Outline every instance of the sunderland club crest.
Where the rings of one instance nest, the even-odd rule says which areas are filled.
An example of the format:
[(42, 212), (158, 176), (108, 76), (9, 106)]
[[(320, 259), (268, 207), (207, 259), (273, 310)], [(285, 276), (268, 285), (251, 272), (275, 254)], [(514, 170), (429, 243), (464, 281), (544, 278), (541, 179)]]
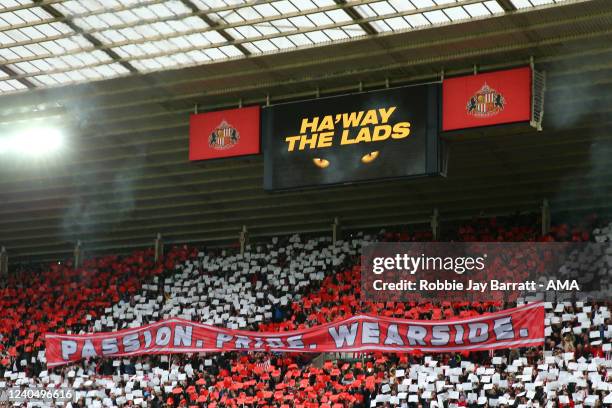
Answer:
[(503, 95), (487, 85), (485, 82), (481, 89), (476, 92), (469, 100), (466, 107), (468, 113), (477, 117), (489, 117), (495, 115), (504, 110), (505, 104), (505, 99)]
[(229, 149), (233, 147), (238, 143), (240, 138), (237, 129), (227, 122), (228, 121), (223, 120), (212, 132), (209, 137), (209, 146), (216, 150), (224, 150)]

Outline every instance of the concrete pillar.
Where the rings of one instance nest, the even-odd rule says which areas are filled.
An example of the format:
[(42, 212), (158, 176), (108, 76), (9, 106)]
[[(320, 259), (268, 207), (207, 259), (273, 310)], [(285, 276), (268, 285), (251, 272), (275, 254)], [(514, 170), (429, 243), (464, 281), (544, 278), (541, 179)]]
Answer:
[(81, 267), (83, 262), (84, 252), (82, 248), (82, 241), (78, 240), (74, 250), (74, 268), (76, 269)]
[(430, 225), (431, 227), (432, 234), (433, 240), (437, 240), (438, 239), (439, 231), (439, 213), (437, 208), (435, 208), (431, 217)]
[(240, 252), (242, 256), (243, 255), (245, 251), (246, 246), (248, 243), (248, 233), (246, 225), (243, 225), (242, 229), (239, 235), (240, 248)]
[(549, 203), (547, 199), (544, 199), (542, 203), (541, 212), (541, 218), (542, 228), (541, 230), (542, 236), (546, 235), (550, 232), (551, 222), (550, 208)]
[(341, 226), (338, 217), (335, 217), (334, 220), (333, 224), (331, 225), (332, 229), (332, 240), (335, 244), (338, 240), (342, 238)]
[(164, 253), (164, 249), (162, 237), (161, 233), (158, 233), (156, 238), (154, 242), (155, 258), (155, 262), (159, 262), (163, 259)]

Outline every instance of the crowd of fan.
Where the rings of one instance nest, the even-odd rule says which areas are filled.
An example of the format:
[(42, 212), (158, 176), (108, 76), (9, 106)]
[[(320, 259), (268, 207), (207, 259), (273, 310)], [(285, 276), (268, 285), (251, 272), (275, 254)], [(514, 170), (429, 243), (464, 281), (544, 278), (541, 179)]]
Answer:
[(21, 268), (10, 272), (6, 286), (0, 290), (0, 370), (8, 368), (25, 372), (29, 375), (36, 375), (41, 369), (45, 332), (76, 332), (90, 329), (92, 321), (107, 308), (123, 299), (128, 299), (139, 291), (142, 283), (196, 254), (194, 250), (175, 248), (167, 256), (164, 263), (155, 263), (153, 250), (138, 251), (126, 257), (106, 256), (85, 261), (82, 268), (73, 268), (71, 262), (50, 264), (46, 269), (38, 268), (25, 270)]
[[(12, 275), (7, 289), (0, 290), (0, 331), (0, 388), (11, 386), (68, 386), (78, 390), (70, 406), (199, 406), (342, 407), (407, 406), (413, 408), (496, 407), (598, 407), (612, 404), (612, 376), (610, 303), (546, 303), (546, 347), (519, 350), (454, 354), (372, 354), (327, 356), (263, 353), (234, 353), (155, 356), (110, 360), (95, 359), (46, 371), (41, 333), (48, 331), (73, 333), (116, 330), (174, 316), (232, 328), (278, 331), (318, 325), (360, 312), (414, 319), (441, 319), (477, 315), (511, 306), (500, 302), (384, 303), (360, 302), (358, 255), (361, 244), (375, 240), (398, 241), (431, 241), (430, 233), (382, 233), (372, 236), (357, 234), (334, 244), (327, 238), (314, 238), (302, 242), (298, 236), (249, 247), (244, 255), (202, 252), (180, 247), (170, 252), (162, 265), (153, 263), (151, 251), (140, 252), (126, 258), (108, 257), (92, 260), (76, 271), (68, 265), (55, 265), (43, 273)], [(583, 229), (558, 226), (543, 238), (532, 225), (518, 226), (494, 219), (475, 222), (453, 231), (449, 238), (463, 241), (610, 240), (612, 225), (594, 231), (594, 237)]]
[(165, 276), (155, 276), (150, 283), (144, 284), (140, 293), (117, 303), (94, 322), (93, 329), (99, 331), (135, 327), (164, 318), (177, 317), (235, 329), (256, 329), (258, 322), (283, 320), (287, 306), (296, 303), (302, 295), (317, 289), (324, 278), (339, 269), (345, 268), (348, 256), (355, 256), (356, 250), (345, 243), (332, 244), (330, 237), (318, 238), (302, 243), (297, 235), (281, 242), (276, 238), (267, 244), (248, 246), (243, 254), (226, 254), (226, 250), (218, 254), (199, 253), (197, 257), (176, 265), (173, 273)]

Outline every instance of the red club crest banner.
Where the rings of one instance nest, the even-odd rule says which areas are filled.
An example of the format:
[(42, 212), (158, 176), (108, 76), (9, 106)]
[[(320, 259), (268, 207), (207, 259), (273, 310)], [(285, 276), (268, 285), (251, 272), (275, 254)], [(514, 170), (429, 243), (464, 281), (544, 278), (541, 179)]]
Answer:
[(190, 144), (189, 157), (191, 161), (259, 154), (260, 150), (260, 106), (255, 106), (244, 108), (227, 110), (191, 115), (190, 120)]
[(520, 68), (446, 79), (443, 82), (443, 131), (448, 131), (469, 128), (530, 121), (531, 113), (532, 71), (530, 67)]
[(254, 332), (224, 329), (177, 318), (172, 318), (137, 328), (123, 330), (115, 332), (80, 335), (45, 334), (47, 367), (54, 367), (93, 357), (118, 357), (155, 354), (237, 351), (265, 351), (298, 353), (311, 352), (363, 352), (374, 351), (410, 353), (415, 352), (455, 352), (513, 348), (542, 345), (544, 341), (544, 303), (534, 303), (520, 307), (474, 317), (440, 321), (399, 319), (367, 315), (356, 315), (343, 320), (297, 331), (285, 332)]

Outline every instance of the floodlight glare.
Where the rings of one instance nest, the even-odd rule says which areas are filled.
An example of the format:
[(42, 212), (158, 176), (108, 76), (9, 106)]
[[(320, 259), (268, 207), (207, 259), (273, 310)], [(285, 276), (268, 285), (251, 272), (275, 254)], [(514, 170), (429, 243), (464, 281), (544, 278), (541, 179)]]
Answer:
[(34, 157), (38, 157), (54, 153), (61, 149), (64, 144), (64, 135), (59, 129), (50, 127), (36, 127), (32, 128), (25, 128), (4, 137), (0, 137), (0, 154), (13, 154)]

